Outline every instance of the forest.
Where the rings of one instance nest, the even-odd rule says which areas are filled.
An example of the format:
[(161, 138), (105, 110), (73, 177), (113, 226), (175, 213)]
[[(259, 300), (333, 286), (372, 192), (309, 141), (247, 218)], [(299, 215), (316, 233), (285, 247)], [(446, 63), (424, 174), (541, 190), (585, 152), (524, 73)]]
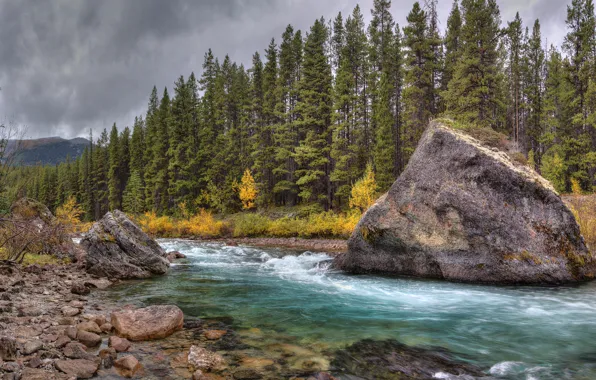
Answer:
[[(22, 195), (37, 199), (54, 210), (72, 198), (81, 206), (85, 221), (100, 219), (108, 210), (121, 209), (132, 214), (176, 215), (205, 209), (220, 213), (231, 213), (248, 208), (266, 209), (277, 206), (315, 205), (321, 210), (346, 211), (350, 206), (353, 185), (367, 174), (375, 173), (377, 195), (387, 190), (403, 171), (430, 119), (445, 117), (472, 128), (491, 130), (505, 135), (527, 163), (553, 183), (558, 192), (593, 192), (596, 187), (596, 23), (593, 0), (571, 0), (566, 15), (567, 32), (562, 46), (545, 46), (539, 19), (527, 24), (518, 16), (503, 24), (496, 0), (455, 0), (444, 32), (440, 31), (436, 0), (414, 3), (403, 26), (395, 24), (389, 0), (375, 0), (370, 23), (365, 25), (363, 11), (358, 5), (350, 15), (339, 14), (333, 20), (317, 19), (306, 32), (288, 25), (280, 39), (272, 39), (263, 53), (255, 52), (249, 68), (225, 56), (222, 61), (207, 51), (199, 75), (179, 76), (172, 89), (150, 90), (146, 113), (135, 118), (131, 126), (114, 126), (93, 137), (81, 157), (53, 166), (22, 166), (10, 171), (2, 189), (3, 208)], [(255, 196), (248, 203), (241, 196), (242, 190)]]

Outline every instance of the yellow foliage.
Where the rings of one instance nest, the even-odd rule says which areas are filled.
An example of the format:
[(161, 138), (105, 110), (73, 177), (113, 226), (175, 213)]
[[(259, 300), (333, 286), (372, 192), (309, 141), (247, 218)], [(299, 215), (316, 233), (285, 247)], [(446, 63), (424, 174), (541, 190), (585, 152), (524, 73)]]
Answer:
[(377, 185), (375, 179), (374, 171), (372, 170), (372, 166), (369, 164), (363, 177), (354, 184), (351, 191), (350, 206), (352, 208), (358, 208), (362, 213), (371, 206), (373, 205), (376, 199)]
[(579, 180), (575, 178), (572, 178), (571, 180), (571, 184), (572, 194), (577, 195), (581, 195), (583, 191), (582, 190), (581, 185)]
[(175, 229), (174, 224), (170, 217), (166, 216), (158, 217), (155, 212), (148, 212), (143, 215), (139, 220), (140, 226), (145, 232), (155, 236), (166, 237), (176, 237), (174, 233)]
[(596, 195), (587, 195), (585, 196), (569, 196), (565, 198), (566, 202), (571, 206), (570, 208), (576, 219), (580, 227), (581, 232), (587, 244), (592, 250), (596, 249)]
[(239, 192), (239, 196), (241, 201), (243, 205), (243, 209), (250, 209), (254, 208), (256, 199), (258, 194), (258, 189), (256, 185), (255, 181), (249, 169), (246, 169), (239, 185), (238, 184)]
[(184, 220), (177, 222), (178, 236), (190, 236), (204, 238), (212, 238), (221, 236), (226, 228), (226, 224), (224, 222), (216, 220), (210, 212), (205, 210), (201, 209), (198, 214), (191, 217), (187, 220)]
[(56, 216), (59, 222), (71, 229), (71, 232), (75, 232), (77, 228), (81, 223), (80, 217), (83, 213), (83, 212), (80, 206), (77, 202), (75, 196), (70, 196), (63, 205), (59, 206), (56, 210)]

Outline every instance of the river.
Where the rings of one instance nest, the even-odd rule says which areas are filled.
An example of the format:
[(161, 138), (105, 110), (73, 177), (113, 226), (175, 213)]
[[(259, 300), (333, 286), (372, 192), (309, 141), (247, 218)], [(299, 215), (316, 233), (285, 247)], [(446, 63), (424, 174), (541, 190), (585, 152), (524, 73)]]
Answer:
[(186, 254), (188, 258), (173, 265), (170, 275), (127, 283), (110, 291), (110, 298), (141, 304), (173, 303), (181, 307), (187, 316), (203, 318), (222, 318), (232, 321), (234, 328), (248, 333), (258, 331), (268, 343), (289, 340), (320, 355), (323, 367), (327, 353), (365, 338), (380, 340), (392, 338), (409, 345), (442, 347), (484, 370), (490, 378), (537, 380), (572, 379), (596, 379), (596, 283), (556, 288), (480, 286), (407, 278), (394, 278), (378, 276), (350, 275), (328, 269), (329, 255), (272, 248), (236, 247), (182, 240), (160, 240), (160, 244), (168, 251), (176, 250)]

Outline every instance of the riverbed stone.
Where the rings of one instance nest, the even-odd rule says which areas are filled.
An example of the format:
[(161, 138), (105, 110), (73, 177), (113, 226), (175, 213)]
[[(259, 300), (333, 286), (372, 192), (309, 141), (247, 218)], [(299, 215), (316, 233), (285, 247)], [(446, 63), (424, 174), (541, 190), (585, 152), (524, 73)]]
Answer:
[(82, 359), (74, 359), (72, 360), (58, 360), (54, 363), (56, 368), (65, 373), (69, 375), (75, 376), (79, 379), (83, 379), (90, 378), (94, 376), (98, 369), (98, 364), (94, 361)]
[(81, 331), (85, 331), (99, 334), (102, 332), (100, 328), (96, 322), (92, 321), (87, 321), (85, 322), (79, 323), (77, 326), (77, 330)]
[(23, 354), (28, 355), (30, 355), (38, 351), (43, 347), (43, 343), (42, 341), (38, 339), (34, 339), (34, 340), (29, 341), (24, 345), (23, 350)]
[(77, 334), (77, 340), (83, 344), (88, 347), (95, 347), (101, 344), (102, 340), (101, 336), (98, 335), (94, 333), (82, 330), (79, 330)]
[(16, 360), (17, 348), (16, 340), (12, 337), (0, 337), (0, 359), (7, 361)]
[(68, 375), (57, 372), (52, 372), (47, 370), (35, 368), (24, 368), (21, 375), (21, 380), (71, 380), (72, 378)]
[(119, 337), (126, 338), (132, 341), (141, 341), (165, 338), (183, 327), (184, 317), (183, 313), (177, 306), (171, 305), (156, 305), (145, 308), (113, 312), (111, 316), (111, 323)]
[(188, 356), (188, 363), (191, 371), (201, 370), (202, 371), (209, 371), (215, 369), (220, 368), (225, 362), (224, 358), (220, 355), (216, 353), (209, 351), (205, 348), (194, 345), (190, 349)]
[(113, 348), (118, 352), (124, 352), (129, 350), (131, 346), (131, 343), (127, 339), (118, 337), (119, 336), (110, 336), (108, 342), (108, 346)]
[(62, 314), (67, 317), (73, 317), (79, 314), (80, 314), (80, 309), (69, 306), (64, 306), (61, 310)]
[(217, 340), (219, 339), (227, 333), (227, 331), (225, 330), (208, 330), (204, 332), (205, 337), (210, 340)]
[(127, 355), (119, 359), (114, 362), (114, 366), (120, 375), (128, 378), (132, 378), (138, 371), (142, 369), (142, 365), (139, 362), (135, 357), (131, 355)]
[(117, 210), (108, 213), (86, 233), (80, 243), (87, 251), (86, 266), (87, 272), (99, 276), (114, 279), (126, 279), (145, 278), (155, 275), (165, 274), (169, 267), (169, 263), (165, 256), (165, 251), (122, 212)]
[(380, 273), (415, 276), (476, 283), (521, 284), (559, 284), (589, 280), (596, 275), (596, 256), (588, 251), (575, 218), (550, 183), (532, 169), (511, 159), (505, 148), (493, 147), (439, 120), (429, 125), (407, 167), (388, 192), (384, 195), (364, 214), (348, 242), (348, 252), (335, 258), (334, 267), (353, 273)]

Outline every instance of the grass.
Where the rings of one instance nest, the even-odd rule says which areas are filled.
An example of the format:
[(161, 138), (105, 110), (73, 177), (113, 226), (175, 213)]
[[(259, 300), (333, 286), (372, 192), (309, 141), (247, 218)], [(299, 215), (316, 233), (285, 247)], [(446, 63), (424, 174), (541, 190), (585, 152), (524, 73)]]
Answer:
[[(36, 264), (41, 266), (50, 265), (56, 265), (67, 264), (71, 261), (68, 259), (60, 259), (52, 255), (42, 255), (38, 254), (26, 253), (23, 260), (22, 265), (25, 266)], [(8, 258), (4, 250), (0, 249), (0, 260), (5, 260)]]

